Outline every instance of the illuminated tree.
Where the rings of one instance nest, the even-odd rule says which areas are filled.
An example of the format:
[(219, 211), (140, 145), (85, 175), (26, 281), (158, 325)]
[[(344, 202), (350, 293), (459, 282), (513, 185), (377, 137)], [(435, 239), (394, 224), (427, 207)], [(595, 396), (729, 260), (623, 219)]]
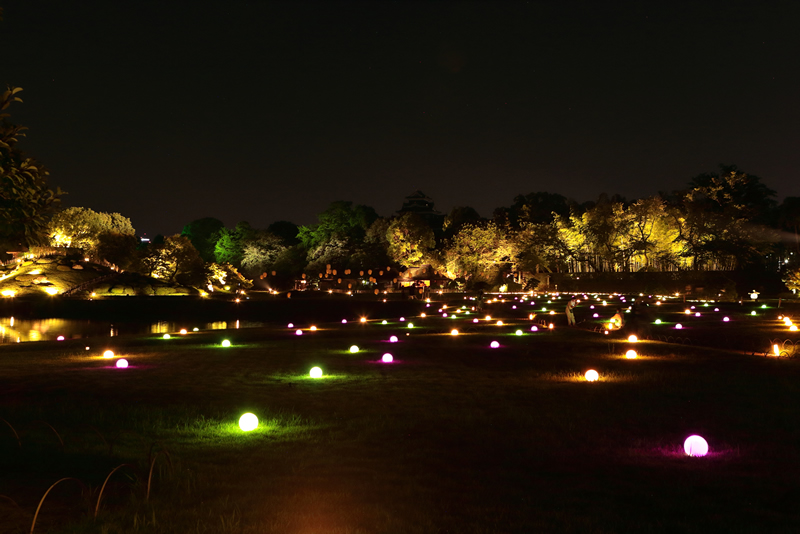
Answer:
[(176, 235), (165, 238), (163, 244), (150, 244), (143, 250), (139, 265), (140, 272), (154, 278), (163, 279), (169, 282), (175, 282), (194, 286), (201, 285), (204, 280), (204, 262), (195, 248), (186, 236)]
[(242, 269), (248, 276), (255, 277), (266, 271), (271, 270), (276, 262), (285, 251), (287, 247), (283, 244), (283, 240), (270, 232), (261, 230), (255, 230), (249, 238), (242, 242), (242, 254), (241, 263)]
[(244, 254), (244, 243), (254, 237), (255, 231), (248, 222), (244, 221), (237, 224), (235, 228), (231, 230), (224, 228), (219, 230), (214, 248), (214, 254), (217, 263), (229, 263), (237, 267), (241, 266), (241, 262)]
[(445, 261), (448, 274), (454, 277), (463, 278), (468, 281), (490, 281), (495, 278), (502, 268), (512, 262), (517, 254), (513, 241), (509, 239), (503, 229), (493, 222), (489, 222), (479, 225), (465, 224), (450, 242), (445, 252)]
[(58, 188), (54, 191), (48, 188), (47, 182), (48, 172), (41, 165), (31, 158), (27, 158), (16, 146), (19, 138), (23, 137), (25, 128), (7, 123), (8, 113), (2, 112), (15, 102), (22, 102), (18, 95), (22, 88), (10, 87), (0, 97), (0, 239), (12, 246), (23, 243), (27, 245), (41, 244), (46, 240), (45, 227), (51, 214), (58, 206), (63, 192)]
[(66, 247), (81, 248), (88, 252), (95, 252), (102, 234), (134, 236), (135, 232), (130, 220), (118, 213), (110, 213), (96, 212), (88, 208), (72, 207), (63, 210), (55, 214), (47, 225), (47, 233), (52, 246), (61, 246)]
[(313, 272), (328, 264), (344, 267), (355, 267), (364, 266), (370, 255), (364, 248), (368, 229), (379, 217), (373, 208), (360, 205), (353, 206), (350, 201), (338, 201), (332, 203), (326, 210), (318, 216), (318, 224), (300, 227), (298, 234), (302, 247), (306, 250), (308, 263), (307, 270)]
[(202, 258), (206, 262), (211, 262), (215, 261), (215, 246), (219, 236), (219, 232), (224, 229), (224, 223), (218, 219), (211, 217), (207, 217), (195, 220), (184, 226), (181, 235), (188, 237)]
[(407, 212), (391, 221), (387, 230), (386, 236), (388, 243), (388, 255), (395, 262), (406, 267), (418, 266), (428, 257), (435, 247), (435, 241), (434, 232), (423, 218), (412, 212)]

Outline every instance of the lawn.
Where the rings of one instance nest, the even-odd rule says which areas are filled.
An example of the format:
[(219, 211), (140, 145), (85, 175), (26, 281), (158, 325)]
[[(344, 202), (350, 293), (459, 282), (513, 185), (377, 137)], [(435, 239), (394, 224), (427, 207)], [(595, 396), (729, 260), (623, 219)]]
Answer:
[[(36, 508), (47, 487), (63, 477), (77, 478), (59, 483), (44, 500), (34, 532), (105, 533), (151, 532), (316, 533), (695, 532), (800, 532), (800, 358), (764, 356), (771, 339), (797, 339), (776, 317), (793, 311), (752, 305), (667, 302), (647, 309), (649, 341), (630, 344), (623, 335), (595, 330), (617, 304), (578, 307), (579, 328), (566, 328), (562, 312), (551, 317), (542, 306), (510, 301), (491, 303), (482, 314), (452, 314), (464, 301), (418, 309), (428, 317), (384, 317), (375, 312), (366, 324), (351, 315), (348, 323), (302, 324), (243, 330), (198, 332), (163, 340), (155, 335), (0, 346), (0, 518), (0, 533), (29, 532)], [(684, 455), (683, 440), (696, 433), (707, 439), (711, 452), (701, 459)], [(258, 415), (260, 428), (248, 433), (238, 430), (237, 418), (246, 411)], [(96, 518), (97, 496), (107, 474), (123, 463), (106, 485)], [(591, 384), (582, 378), (589, 368), (600, 372), (600, 381)], [(321, 380), (307, 376), (313, 365), (324, 369)], [(120, 356), (130, 361), (127, 370), (113, 366)], [(391, 364), (378, 361), (386, 351), (395, 357)], [(113, 360), (101, 357), (109, 347), (117, 354)], [(636, 359), (624, 358), (630, 347), (639, 352)]]

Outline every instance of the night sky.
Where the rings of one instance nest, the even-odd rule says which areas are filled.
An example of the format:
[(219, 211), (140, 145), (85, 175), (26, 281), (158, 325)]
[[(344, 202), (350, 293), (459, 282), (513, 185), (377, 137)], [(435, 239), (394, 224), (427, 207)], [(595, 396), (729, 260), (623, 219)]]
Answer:
[(595, 199), (603, 191), (632, 199), (684, 187), (692, 177), (730, 163), (760, 178), (782, 198), (800, 194), (800, 2), (334, 2), (84, 2), (0, 0), (5, 12), (0, 27), (0, 83), (22, 86), (25, 103), (11, 108), (13, 121), (30, 127), (22, 147), (51, 171), (51, 183), (69, 192), (64, 204), (123, 213), (139, 232), (173, 234), (193, 219), (213, 215), (231, 226), (244, 219), (261, 228), (279, 219), (307, 225), (335, 199), (370, 205), (385, 217), (400, 208), (404, 197), (421, 188), (443, 213), (455, 206), (471, 206), (487, 217), (495, 207), (512, 204), (514, 195), (540, 191), (559, 193), (580, 202)]

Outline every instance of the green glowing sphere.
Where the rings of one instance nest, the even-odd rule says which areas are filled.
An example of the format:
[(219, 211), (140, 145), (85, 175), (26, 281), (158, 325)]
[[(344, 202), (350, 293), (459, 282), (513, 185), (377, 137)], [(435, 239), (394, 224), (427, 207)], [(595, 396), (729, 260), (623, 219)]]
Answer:
[(241, 430), (246, 432), (254, 430), (258, 427), (258, 420), (257, 416), (251, 413), (245, 413), (240, 417), (239, 422), (239, 426)]
[(224, 347), (229, 347), (231, 346), (231, 342), (228, 340), (226, 339), (222, 341), (221, 346)]
[(310, 377), (313, 378), (320, 378), (323, 376), (323, 372), (321, 368), (319, 367), (313, 367), (310, 371)]
[(357, 345), (353, 345), (349, 348), (349, 352), (351, 353), (355, 353), (359, 352), (359, 348)]

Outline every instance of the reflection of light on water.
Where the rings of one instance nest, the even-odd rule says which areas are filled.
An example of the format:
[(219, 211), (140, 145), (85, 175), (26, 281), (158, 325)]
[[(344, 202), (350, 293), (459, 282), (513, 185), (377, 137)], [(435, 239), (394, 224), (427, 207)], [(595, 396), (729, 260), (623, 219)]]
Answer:
[(112, 326), (110, 329), (110, 337), (118, 336), (119, 334), (117, 329)]
[(209, 323), (209, 329), (215, 330), (222, 329), (227, 329), (227, 321), (219, 321), (215, 322)]

